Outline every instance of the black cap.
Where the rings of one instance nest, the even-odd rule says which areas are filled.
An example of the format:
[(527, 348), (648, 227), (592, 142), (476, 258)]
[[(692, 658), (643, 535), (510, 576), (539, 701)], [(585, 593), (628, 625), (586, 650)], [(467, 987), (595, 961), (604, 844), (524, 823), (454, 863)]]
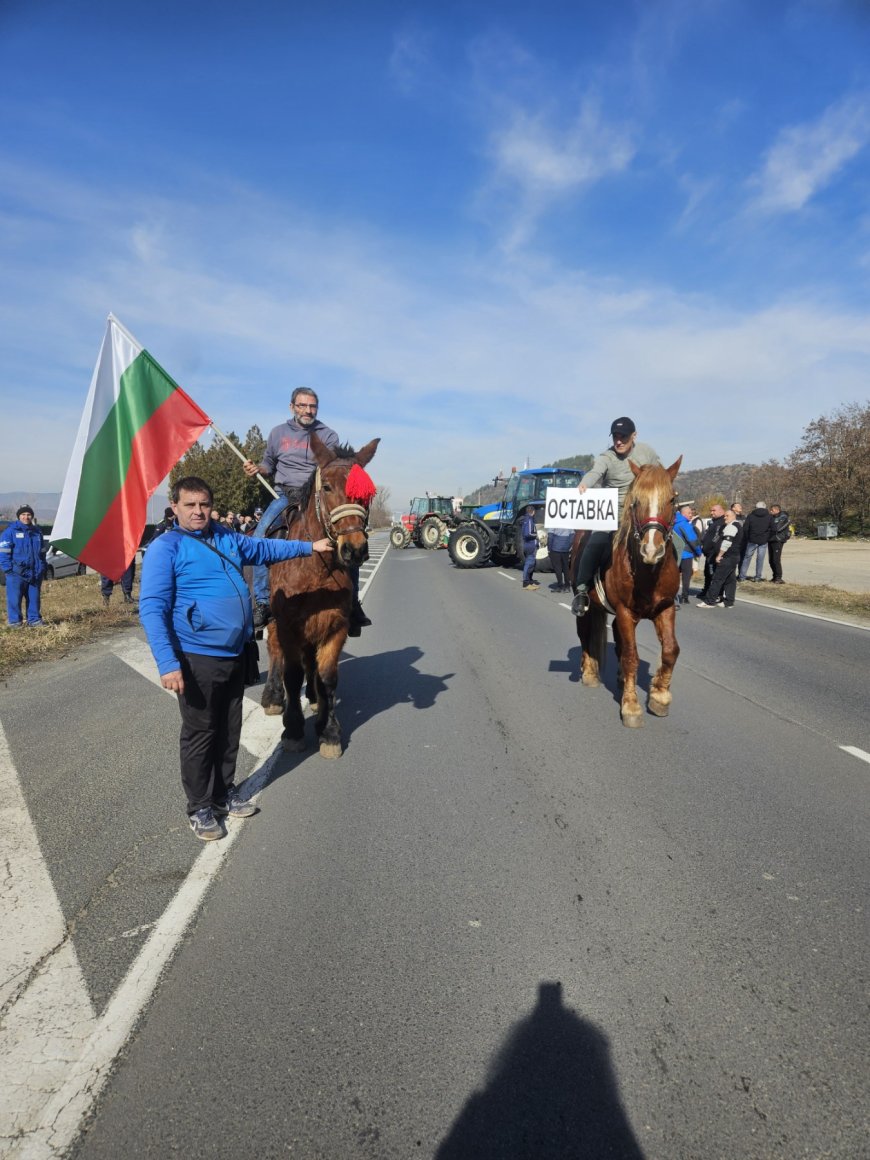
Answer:
[(19, 507), (16, 512), (16, 518), (19, 518), (23, 513), (27, 512), (31, 514), (35, 519), (35, 513), (30, 505), (25, 504)]
[(618, 435), (622, 437), (628, 437), (636, 432), (636, 428), (632, 419), (626, 416), (624, 416), (614, 420), (611, 426), (611, 436)]

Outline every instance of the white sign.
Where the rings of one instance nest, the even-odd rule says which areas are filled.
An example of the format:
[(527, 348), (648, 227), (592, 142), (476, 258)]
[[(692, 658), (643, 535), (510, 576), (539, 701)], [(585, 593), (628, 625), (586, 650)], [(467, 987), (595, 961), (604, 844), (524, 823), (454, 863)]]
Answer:
[(568, 489), (547, 487), (544, 526), (548, 529), (560, 528), (577, 530), (584, 529), (608, 531), (616, 530), (619, 523), (618, 488), (591, 488), (583, 493), (574, 488)]

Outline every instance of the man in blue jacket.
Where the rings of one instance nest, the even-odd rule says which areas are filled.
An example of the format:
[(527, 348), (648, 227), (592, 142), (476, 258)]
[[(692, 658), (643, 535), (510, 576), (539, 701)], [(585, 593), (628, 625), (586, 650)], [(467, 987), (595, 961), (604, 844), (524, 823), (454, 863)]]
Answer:
[(172, 505), (178, 526), (151, 542), (143, 563), (140, 596), (140, 617), (164, 687), (177, 694), (182, 720), (180, 748), (182, 782), (187, 798), (190, 825), (196, 837), (207, 841), (221, 838), (224, 832), (216, 816), (248, 817), (257, 809), (241, 798), (234, 783), (241, 728), (244, 681), (243, 651), (254, 630), (250, 595), (241, 568), (246, 564), (267, 564), (334, 549), (326, 537), (312, 543), (293, 540), (266, 540), (242, 535), (212, 520), (213, 496), (208, 483), (194, 476), (180, 480), (172, 489)]
[(17, 629), (23, 627), (21, 611), (22, 601), (26, 604), (27, 626), (38, 626), (44, 623), (41, 617), (41, 584), (45, 569), (43, 536), (40, 528), (35, 524), (33, 509), (28, 505), (23, 505), (16, 511), (16, 519), (0, 535), (0, 566), (5, 574), (8, 625)]

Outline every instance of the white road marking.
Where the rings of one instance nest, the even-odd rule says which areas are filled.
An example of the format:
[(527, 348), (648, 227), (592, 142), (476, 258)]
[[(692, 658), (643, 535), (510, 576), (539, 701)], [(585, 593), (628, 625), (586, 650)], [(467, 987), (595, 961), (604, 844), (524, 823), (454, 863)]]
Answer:
[[(97, 1020), (71, 939), (30, 819), (4, 734), (0, 732), (0, 799), (5, 803), (0, 819), (5, 866), (0, 917), (0, 1003), (0, 1140), (11, 1147), (1, 1153), (17, 1160), (60, 1156), (71, 1143), (111, 1068), (112, 1063), (178, 945), (205, 892), (232, 847), (240, 823), (229, 820), (226, 839), (204, 848), (184, 884), (158, 922), (123, 932), (122, 938), (152, 932), (102, 1016)], [(282, 726), (280, 717), (266, 717), (255, 698), (244, 698), (241, 742), (260, 765), (241, 787), (247, 797), (254, 797), (268, 782)], [(116, 643), (114, 654), (163, 691), (150, 650), (144, 641), (133, 638)]]
[(0, 1152), (13, 1138), (29, 1131), (38, 1118), (47, 1091), (58, 1089), (82, 1044), (95, 1029), (95, 1014), (71, 938), (33, 826), (4, 731), (0, 724), (0, 847), (3, 851), (3, 875), (0, 887)]
[(852, 746), (842, 745), (838, 747), (845, 752), (865, 762), (870, 763), (870, 754), (859, 748)]
[(514, 580), (518, 579), (518, 577), (501, 571), (500, 570), (497, 574), (502, 577), (509, 580)]
[(862, 625), (857, 623), (837, 619), (821, 613), (812, 613), (769, 603), (764, 600), (756, 600), (740, 596), (737, 604), (745, 604), (791, 614), (807, 618), (814, 619), (847, 627), (854, 628), (864, 631), (870, 631), (870, 625)]
[[(154, 991), (212, 881), (225, 862), (242, 825), (253, 823), (227, 819), (227, 835), (221, 842), (205, 844), (186, 879), (158, 921), (122, 932), (123, 939), (151, 932), (100, 1018), (96, 1017), (66, 923), (33, 827), (5, 736), (0, 725), (0, 849), (4, 850), (0, 894), (0, 1144), (7, 1160), (58, 1160), (70, 1146), (110, 1074), (113, 1062)], [(264, 715), (256, 698), (244, 697), (241, 743), (255, 758), (256, 769), (239, 788), (252, 800), (270, 782), (282, 726), (281, 718)], [(114, 644), (114, 654), (164, 693), (148, 644), (134, 636)], [(360, 591), (365, 593), (387, 552), (382, 553)]]

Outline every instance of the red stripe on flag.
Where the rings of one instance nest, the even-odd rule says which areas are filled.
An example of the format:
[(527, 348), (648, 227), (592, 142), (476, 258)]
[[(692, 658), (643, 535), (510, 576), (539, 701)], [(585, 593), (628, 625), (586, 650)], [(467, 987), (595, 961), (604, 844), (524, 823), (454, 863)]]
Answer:
[(209, 425), (211, 419), (180, 389), (176, 389), (158, 408), (134, 437), (130, 464), (124, 485), (107, 510), (101, 523), (80, 554), (80, 559), (95, 570), (117, 581), (135, 556), (146, 524), (148, 499), (163, 479)]

